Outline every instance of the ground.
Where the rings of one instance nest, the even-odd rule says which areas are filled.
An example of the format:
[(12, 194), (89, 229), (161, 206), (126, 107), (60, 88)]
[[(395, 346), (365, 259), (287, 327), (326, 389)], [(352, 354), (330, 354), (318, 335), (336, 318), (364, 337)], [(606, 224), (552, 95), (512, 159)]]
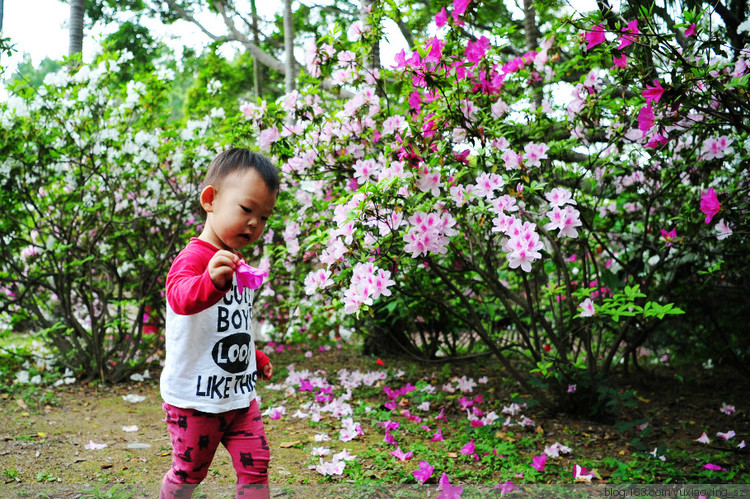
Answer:
[[(422, 459), (435, 463), (436, 473), (427, 483), (436, 483), (439, 472), (448, 472), (452, 483), (571, 483), (573, 465), (582, 464), (595, 474), (594, 483), (667, 483), (744, 483), (750, 479), (748, 449), (736, 447), (750, 436), (747, 397), (749, 381), (727, 371), (699, 369), (692, 373), (659, 364), (619, 382), (622, 390), (636, 390), (635, 406), (606, 422), (531, 407), (522, 412), (533, 423), (519, 426), (520, 414), (508, 425), (503, 423), (518, 387), (508, 381), (489, 357), (469, 365), (419, 365), (400, 359), (381, 359), (360, 356), (353, 348), (290, 348), (270, 353), (277, 371), (271, 386), (260, 384), (267, 435), (272, 447), (271, 485), (330, 483), (417, 483), (412, 474)], [(111, 386), (82, 382), (29, 392), (10, 390), (0, 396), (0, 479), (6, 491), (26, 485), (85, 484), (95, 487), (117, 484), (157, 485), (171, 463), (170, 445), (161, 408), (157, 373), (146, 380)], [(355, 407), (353, 417), (364, 433), (345, 443), (337, 439), (343, 424), (327, 413), (318, 424), (292, 415), (301, 407), (307, 411), (313, 391), (282, 390), (288, 375), (306, 370), (336, 386), (333, 395), (343, 394), (337, 378), (338, 372), (388, 372), (388, 379), (356, 389), (350, 404)], [(324, 446), (358, 456), (343, 475), (324, 475), (313, 466), (332, 460), (330, 455), (321, 459), (311, 453)], [(206, 486), (235, 483), (229, 454), (221, 448), (205, 482)], [(472, 428), (461, 407), (481, 392), (482, 396), (474, 399), (486, 415), (491, 410), (502, 416), (489, 428)], [(413, 450), (414, 458), (402, 461), (389, 454), (396, 446), (384, 442), (383, 421), (402, 421), (401, 429), (393, 432), (403, 450)], [(543, 472), (532, 469), (532, 459), (556, 441), (572, 449), (572, 453), (547, 459)], [(421, 388), (392, 399), (398, 408), (387, 410), (383, 386), (396, 389), (410, 386), (434, 386), (436, 393), (427, 397)], [(461, 378), (485, 381), (470, 392), (443, 393), (442, 387)], [(405, 419), (428, 399), (432, 410), (421, 418)], [(435, 443), (429, 438), (439, 426), (447, 440)], [(727, 441), (715, 434), (732, 430), (736, 434)], [(711, 440), (707, 445), (695, 441), (704, 431)], [(462, 453), (467, 443), (478, 445), (474, 453)], [(443, 408), (446, 420), (440, 423), (434, 415)], [(725, 470), (713, 471), (703, 468), (709, 462)], [(330, 441), (315, 441), (315, 435), (328, 434)], [(132, 394), (144, 397), (140, 402), (126, 401)], [(89, 449), (92, 443), (107, 445), (103, 449)], [(734, 411), (721, 412), (722, 405), (734, 407)], [(284, 414), (269, 412), (274, 408), (283, 408)]]

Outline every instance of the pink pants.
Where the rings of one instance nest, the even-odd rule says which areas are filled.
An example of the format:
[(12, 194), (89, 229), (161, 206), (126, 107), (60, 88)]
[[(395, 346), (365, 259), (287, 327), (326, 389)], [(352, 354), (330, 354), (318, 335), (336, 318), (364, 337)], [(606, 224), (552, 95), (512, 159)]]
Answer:
[(237, 476), (237, 496), (260, 498), (269, 498), (268, 481), (268, 467), (270, 459), (270, 449), (268, 445), (257, 401), (253, 400), (248, 409), (240, 409), (218, 414), (207, 413), (191, 409), (181, 409), (164, 402), (163, 407), (173, 449), (173, 458), (171, 467), (162, 481), (161, 498), (182, 497), (190, 497), (194, 489), (206, 476), (219, 444), (223, 444), (231, 455)]

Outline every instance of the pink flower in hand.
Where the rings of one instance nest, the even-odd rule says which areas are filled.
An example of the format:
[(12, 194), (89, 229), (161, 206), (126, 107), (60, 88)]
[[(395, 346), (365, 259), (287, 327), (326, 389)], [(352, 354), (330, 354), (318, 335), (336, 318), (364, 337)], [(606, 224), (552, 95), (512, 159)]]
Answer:
[(237, 285), (239, 292), (242, 293), (245, 286), (246, 287), (252, 289), (257, 289), (262, 285), (264, 277), (268, 277), (268, 273), (257, 268), (251, 266), (243, 262), (236, 268)]
[(713, 188), (710, 188), (702, 194), (700, 202), (700, 209), (706, 216), (705, 223), (709, 224), (714, 216), (719, 212), (721, 205)]

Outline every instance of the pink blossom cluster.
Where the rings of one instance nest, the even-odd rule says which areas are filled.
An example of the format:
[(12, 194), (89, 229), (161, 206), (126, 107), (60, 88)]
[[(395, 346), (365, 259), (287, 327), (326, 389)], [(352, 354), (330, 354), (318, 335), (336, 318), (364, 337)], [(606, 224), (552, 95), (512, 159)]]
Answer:
[(437, 212), (428, 213), (424, 212), (418, 212), (407, 219), (409, 228), (403, 238), (406, 243), (404, 251), (411, 254), (414, 259), (422, 255), (435, 254), (446, 254), (449, 238), (459, 233), (454, 228), (456, 221), (449, 212), (445, 211), (441, 213)]
[(381, 296), (390, 296), (391, 292), (390, 287), (396, 283), (391, 278), (391, 272), (377, 267), (371, 263), (359, 263), (355, 265), (349, 288), (344, 292), (344, 312), (348, 314), (354, 313), (363, 305), (372, 305), (374, 300), (378, 299)]

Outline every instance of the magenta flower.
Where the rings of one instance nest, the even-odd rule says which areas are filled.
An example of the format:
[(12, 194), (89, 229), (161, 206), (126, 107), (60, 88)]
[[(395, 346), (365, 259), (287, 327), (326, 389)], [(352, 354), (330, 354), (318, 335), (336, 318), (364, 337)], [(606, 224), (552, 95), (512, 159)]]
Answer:
[(431, 441), (435, 442), (440, 441), (444, 441), (444, 438), (442, 434), (442, 430), (440, 428), (436, 433), (435, 432), (431, 438)]
[(420, 461), (418, 469), (412, 472), (413, 476), (421, 483), (425, 483), (432, 475), (435, 468), (425, 461)]
[(473, 438), (471, 441), (464, 446), (462, 448), (460, 452), (465, 455), (470, 455), (474, 453), (475, 451), (475, 444), (473, 440)]
[(722, 402), (722, 405), (719, 411), (725, 414), (730, 415), (736, 411), (735, 406), (726, 404), (725, 402)]
[(613, 60), (614, 66), (620, 69), (624, 69), (627, 67), (627, 63), (628, 57), (624, 54), (623, 54), (619, 57), (613, 57)]
[(632, 44), (636, 40), (638, 39), (639, 31), (637, 25), (637, 19), (629, 22), (627, 27), (622, 28), (623, 35), (619, 37), (620, 44), (616, 49), (620, 50)]
[(665, 229), (661, 229), (661, 235), (665, 240), (665, 244), (668, 248), (669, 247), (673, 246), (674, 242), (677, 238), (676, 230), (674, 227), (671, 231), (667, 232)]
[(595, 477), (594, 473), (590, 472), (584, 467), (576, 464), (573, 469), (573, 474), (574, 482), (579, 483), (581, 482), (586, 483), (590, 483), (593, 477), (594, 479)]
[(586, 32), (583, 36), (584, 40), (587, 41), (586, 49), (589, 50), (595, 46), (600, 44), (606, 41), (604, 33), (604, 27), (601, 23), (594, 27), (592, 31)]
[(648, 104), (639, 110), (638, 121), (638, 127), (644, 134), (654, 125), (655, 116), (652, 109), (650, 104)]
[(257, 268), (250, 266), (243, 262), (237, 268), (235, 272), (237, 279), (238, 292), (242, 293), (244, 288), (255, 289), (259, 288), (263, 282), (263, 278), (268, 276), (268, 273)]
[(454, 13), (457, 17), (463, 15), (471, 2), (471, 0), (453, 0)]
[(439, 28), (443, 26), (447, 23), (447, 12), (444, 6), (441, 10), (435, 17), (436, 26)]
[(532, 462), (532, 467), (538, 471), (543, 471), (546, 465), (546, 461), (547, 455), (543, 453), (541, 455), (533, 457)]
[(509, 493), (515, 490), (520, 490), (520, 488), (514, 485), (512, 481), (507, 481), (505, 482), (496, 486), (492, 488), (494, 489), (498, 489), (500, 490), (500, 494), (501, 496), (507, 493)]
[(704, 468), (713, 471), (726, 471), (726, 469), (719, 466), (711, 463), (708, 463), (703, 465)]
[(646, 99), (646, 103), (648, 104), (653, 101), (658, 103), (664, 92), (664, 89), (661, 85), (658, 80), (655, 79), (654, 82), (655, 86), (652, 87), (647, 85), (645, 90), (642, 92), (642, 96)]
[(716, 193), (713, 188), (710, 188), (702, 194), (700, 202), (700, 209), (706, 216), (705, 223), (709, 224), (714, 216), (719, 212), (721, 206)]
[(444, 472), (439, 480), (438, 491), (441, 491), (441, 493), (438, 497), (438, 499), (461, 499), (463, 491), (463, 487), (459, 486), (455, 486), (451, 485), (448, 475)]
[(411, 459), (413, 455), (413, 451), (406, 452), (402, 451), (400, 447), (397, 448), (397, 449), (391, 452), (391, 455), (402, 461), (405, 461)]
[(696, 29), (695, 23), (691, 23), (689, 27), (685, 30), (684, 35), (685, 37), (689, 37), (695, 34), (695, 27)]

